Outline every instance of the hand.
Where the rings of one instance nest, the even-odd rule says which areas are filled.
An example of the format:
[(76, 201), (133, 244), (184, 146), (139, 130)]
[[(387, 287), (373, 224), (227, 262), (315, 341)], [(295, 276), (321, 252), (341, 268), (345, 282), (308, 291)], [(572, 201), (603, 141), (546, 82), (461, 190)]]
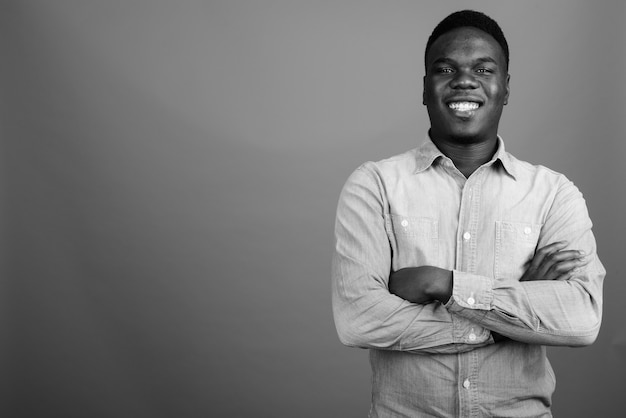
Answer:
[(569, 278), (575, 269), (584, 266), (590, 262), (590, 258), (585, 258), (585, 254), (581, 251), (573, 250), (563, 250), (567, 247), (568, 243), (563, 241), (559, 241), (545, 246), (538, 250), (531, 261), (529, 262), (529, 266), (520, 281), (551, 280), (565, 279)]
[(394, 294), (410, 302), (422, 304), (437, 300), (445, 304), (452, 295), (453, 276), (451, 271), (431, 266), (421, 266), (401, 269), (391, 274), (389, 280), (389, 291)]

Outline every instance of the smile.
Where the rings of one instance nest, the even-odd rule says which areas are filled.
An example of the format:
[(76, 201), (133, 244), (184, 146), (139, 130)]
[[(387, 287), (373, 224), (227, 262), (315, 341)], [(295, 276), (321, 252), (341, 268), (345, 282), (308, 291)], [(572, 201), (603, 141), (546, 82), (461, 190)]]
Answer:
[(448, 107), (453, 110), (458, 111), (465, 112), (475, 110), (479, 108), (479, 103), (473, 102), (452, 102), (448, 104)]

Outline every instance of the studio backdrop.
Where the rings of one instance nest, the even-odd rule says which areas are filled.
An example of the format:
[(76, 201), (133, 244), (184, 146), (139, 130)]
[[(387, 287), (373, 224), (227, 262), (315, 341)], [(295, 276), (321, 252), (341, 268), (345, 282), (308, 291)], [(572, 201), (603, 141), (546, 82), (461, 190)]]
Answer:
[(0, 199), (0, 332), (1, 417), (125, 418), (188, 417), (365, 417), (369, 407), (370, 371), (365, 350), (343, 347), (338, 340), (331, 315), (330, 274), (335, 209), (341, 187), (350, 173), (364, 161), (381, 159), (420, 145), (429, 123), (421, 101), (424, 45), (433, 27), (447, 14), (466, 7), (482, 11), (500, 22), (511, 47), (511, 97), (499, 129), (509, 150), (519, 158), (560, 171), (574, 181), (586, 197), (601, 257), (606, 267), (604, 322), (597, 342), (590, 347), (549, 349), (558, 379), (553, 411), (558, 418), (616, 417), (623, 415), (626, 366), (624, 251), (626, 244), (625, 128), (626, 10), (624, 1), (527, 1), (223, 0), (219, 1), (111, 0), (1, 0), (0, 5)]

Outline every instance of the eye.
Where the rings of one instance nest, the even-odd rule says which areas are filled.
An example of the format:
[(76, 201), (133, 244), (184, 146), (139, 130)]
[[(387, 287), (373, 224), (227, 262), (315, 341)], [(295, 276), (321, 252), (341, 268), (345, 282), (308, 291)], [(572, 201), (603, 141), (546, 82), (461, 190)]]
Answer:
[(481, 67), (476, 70), (476, 72), (483, 74), (490, 74), (494, 72), (492, 69), (488, 68)]
[(445, 74), (449, 74), (453, 72), (453, 69), (450, 67), (440, 67), (436, 69), (437, 73)]

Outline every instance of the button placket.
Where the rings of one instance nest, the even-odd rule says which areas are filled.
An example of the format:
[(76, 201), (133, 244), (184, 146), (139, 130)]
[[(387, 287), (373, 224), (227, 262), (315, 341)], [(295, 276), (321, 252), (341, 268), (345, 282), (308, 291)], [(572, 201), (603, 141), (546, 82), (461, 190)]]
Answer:
[(461, 270), (470, 273), (474, 273), (476, 268), (477, 244), (478, 237), (477, 233), (480, 222), (480, 205), (481, 183), (485, 174), (481, 171), (473, 173), (467, 181), (462, 193), (462, 197), (459, 216), (458, 230), (460, 235), (458, 245), (456, 266)]

